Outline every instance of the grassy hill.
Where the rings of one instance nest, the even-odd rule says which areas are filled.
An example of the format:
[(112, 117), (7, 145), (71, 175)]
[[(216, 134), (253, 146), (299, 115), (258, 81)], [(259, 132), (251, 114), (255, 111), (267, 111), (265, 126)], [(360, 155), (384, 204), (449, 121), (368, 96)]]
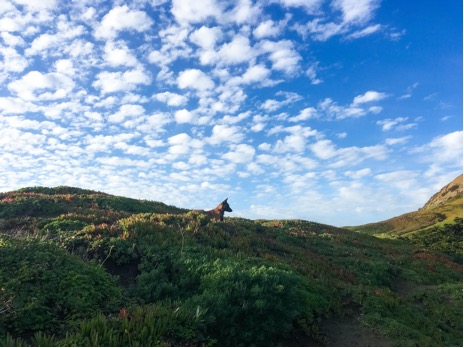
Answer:
[(187, 210), (169, 206), (163, 203), (150, 201), (133, 199), (111, 195), (104, 193), (72, 187), (61, 186), (56, 188), (38, 187), (30, 187), (7, 193), (0, 193), (0, 218), (12, 218), (24, 216), (34, 217), (45, 216), (53, 216), (59, 214), (69, 213), (74, 214), (102, 216), (115, 214), (118, 217), (128, 216), (129, 214), (145, 212), (160, 213), (182, 213), (187, 211)]
[(462, 264), (445, 255), (420, 248), (406, 241), (382, 239), (335, 227), (302, 220), (251, 220), (227, 217), (223, 223), (211, 223), (204, 215), (154, 202), (134, 200), (76, 188), (60, 187), (56, 188), (31, 188), (0, 194), (0, 346), (32, 345), (37, 346), (172, 346), (329, 345), (462, 346)]
[(347, 229), (358, 232), (372, 235), (383, 238), (399, 238), (409, 240), (417, 245), (431, 250), (448, 254), (458, 260), (462, 259), (463, 242), (463, 228), (462, 224), (463, 214), (463, 176), (462, 174), (448, 184), (444, 186), (441, 190), (431, 197), (429, 201), (418, 211), (408, 213), (383, 221), (359, 226), (347, 227)]

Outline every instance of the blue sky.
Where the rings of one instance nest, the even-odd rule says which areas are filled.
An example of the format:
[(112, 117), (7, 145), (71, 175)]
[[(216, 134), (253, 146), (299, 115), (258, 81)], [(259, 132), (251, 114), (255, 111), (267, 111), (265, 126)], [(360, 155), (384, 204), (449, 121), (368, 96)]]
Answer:
[(160, 201), (185, 208), (210, 209), (228, 196), (234, 215), (249, 218), (299, 218), (340, 226), (379, 221), (420, 208), (437, 190), (462, 173), (462, 3), (458, 1), (299, 0), (212, 0), (60, 1), (0, 0), (0, 192), (28, 186), (76, 186), (131, 197)]

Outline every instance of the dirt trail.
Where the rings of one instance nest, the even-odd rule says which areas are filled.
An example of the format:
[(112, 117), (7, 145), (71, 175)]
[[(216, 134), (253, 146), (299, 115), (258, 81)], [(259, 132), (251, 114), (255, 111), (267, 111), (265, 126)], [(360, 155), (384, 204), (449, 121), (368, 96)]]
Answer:
[(348, 300), (344, 306), (344, 311), (345, 313), (343, 317), (335, 317), (324, 319), (320, 325), (320, 333), (325, 339), (324, 345), (330, 347), (388, 347), (392, 346), (391, 342), (385, 337), (376, 333), (370, 328), (362, 326), (361, 319), (363, 314), (361, 307), (353, 302)]
[[(323, 321), (320, 326), (320, 331), (322, 335), (326, 337), (325, 346), (334, 347), (334, 346), (351, 347), (389, 347), (393, 345), (387, 338), (362, 325), (360, 321), (362, 317), (361, 307), (351, 302), (345, 304), (345, 316), (341, 318), (329, 318)], [(403, 280), (398, 280), (393, 284), (392, 289), (400, 298), (404, 299), (408, 297), (417, 289), (417, 285), (412, 282)]]
[(324, 345), (331, 347), (390, 347), (391, 343), (384, 337), (377, 334), (368, 328), (362, 327), (360, 323), (354, 318), (338, 318), (336, 319), (330, 319), (322, 323), (320, 328), (321, 332), (327, 336), (327, 341)]

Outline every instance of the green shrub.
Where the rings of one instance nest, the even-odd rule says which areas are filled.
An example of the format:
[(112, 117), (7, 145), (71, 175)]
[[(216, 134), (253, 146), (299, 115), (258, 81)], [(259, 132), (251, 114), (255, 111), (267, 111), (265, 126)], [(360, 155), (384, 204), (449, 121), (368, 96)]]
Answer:
[(304, 317), (312, 321), (319, 307), (326, 307), (322, 310), (327, 310), (327, 301), (321, 296), (314, 292), (304, 278), (293, 271), (282, 266), (265, 264), (256, 260), (239, 260), (225, 259), (212, 262), (201, 270), (203, 274), (201, 278), (200, 294), (191, 299), (191, 303), (200, 305), (207, 310), (207, 326), (210, 336), (216, 338), (219, 344), (227, 346), (267, 345), (276, 345), (291, 332), (295, 320)]
[(55, 238), (64, 237), (82, 229), (88, 225), (86, 223), (78, 220), (54, 219), (54, 220), (46, 224), (41, 230), (42, 233), (47, 235), (51, 238)]
[(0, 319), (0, 332), (8, 332), (28, 335), (35, 331), (43, 331), (52, 332), (60, 328), (63, 322), (67, 320), (92, 316), (99, 310), (112, 310), (120, 302), (121, 293), (114, 280), (100, 268), (93, 264), (85, 262), (67, 253), (56, 246), (38, 241), (16, 240), (1, 234), (0, 241), (0, 303), (9, 303)]
[(200, 308), (190, 309), (178, 302), (167, 301), (153, 305), (128, 309), (122, 309), (118, 317), (107, 317), (100, 314), (89, 320), (82, 322), (74, 333), (68, 334), (66, 338), (59, 343), (60, 346), (120, 346), (124, 347), (135, 346), (208, 346), (215, 342), (204, 335), (202, 320), (203, 313)]

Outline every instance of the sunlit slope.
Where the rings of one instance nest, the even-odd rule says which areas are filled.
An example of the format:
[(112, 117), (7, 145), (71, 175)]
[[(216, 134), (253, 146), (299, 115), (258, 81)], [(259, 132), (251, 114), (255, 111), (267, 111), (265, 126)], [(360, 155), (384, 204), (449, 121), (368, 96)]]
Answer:
[(347, 227), (351, 230), (374, 235), (387, 234), (394, 236), (401, 236), (409, 233), (438, 225), (443, 225), (447, 223), (452, 223), (457, 219), (462, 219), (463, 215), (463, 176), (461, 175), (444, 187), (431, 198), (422, 208), (417, 211), (404, 214), (384, 221), (357, 226)]
[(417, 211), (408, 213), (380, 222), (346, 228), (354, 231), (384, 238), (402, 238), (407, 239), (424, 248), (435, 251), (446, 253), (458, 259), (462, 258), (462, 229), (463, 207), (463, 176), (462, 174), (430, 198), (430, 199), (422, 208)]

